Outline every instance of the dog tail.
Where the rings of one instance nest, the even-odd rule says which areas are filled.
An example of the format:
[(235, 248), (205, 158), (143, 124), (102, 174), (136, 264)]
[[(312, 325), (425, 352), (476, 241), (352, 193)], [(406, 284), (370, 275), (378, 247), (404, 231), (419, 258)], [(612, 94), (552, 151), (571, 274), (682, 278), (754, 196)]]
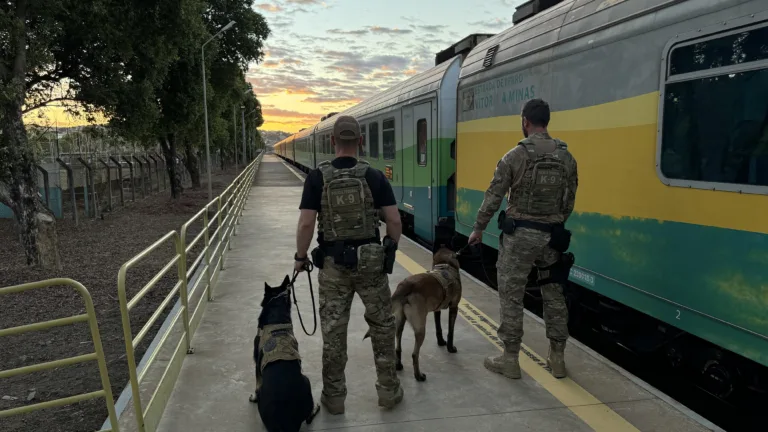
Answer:
[[(403, 314), (403, 306), (407, 300), (408, 295), (410, 295), (413, 290), (413, 283), (407, 280), (403, 280), (398, 285), (391, 298), (393, 313), (397, 323)], [(364, 334), (363, 340), (364, 340), (370, 337), (370, 329)]]

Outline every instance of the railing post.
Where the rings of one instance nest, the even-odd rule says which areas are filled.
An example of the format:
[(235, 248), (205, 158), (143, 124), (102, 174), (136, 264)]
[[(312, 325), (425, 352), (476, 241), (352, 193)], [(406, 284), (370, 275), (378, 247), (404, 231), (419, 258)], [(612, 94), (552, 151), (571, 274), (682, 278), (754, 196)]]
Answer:
[(35, 167), (39, 170), (43, 177), (44, 191), (46, 206), (50, 209), (50, 199), (49, 176), (47, 171), (40, 165), (36, 163)]
[(133, 164), (130, 160), (130, 159), (124, 156), (123, 155), (123, 160), (129, 165), (130, 175), (131, 192), (132, 196), (132, 202), (136, 201), (135, 187), (134, 176), (134, 171)]
[(217, 226), (218, 230), (219, 244), (221, 248), (220, 270), (224, 270), (224, 263), (225, 249), (223, 241), (224, 228), (222, 222), (222, 215), (221, 194), (216, 198), (218, 211), (217, 214)]
[(112, 162), (116, 164), (118, 171), (118, 182), (120, 194), (120, 198), (121, 206), (123, 207), (125, 206), (124, 197), (124, 192), (122, 184), (123, 178), (122, 169), (122, 165), (118, 159), (114, 157), (110, 156), (109, 158)]
[(139, 169), (139, 173), (141, 180), (141, 188), (142, 196), (143, 200), (147, 196), (146, 191), (146, 183), (144, 174), (144, 170), (142, 161), (136, 156), (134, 154), (133, 159), (138, 163)]
[(208, 300), (213, 301), (212, 282), (211, 259), (211, 246), (209, 226), (209, 218), (210, 204), (205, 206), (205, 210), (203, 214), (204, 226), (204, 239), (206, 247), (205, 250), (206, 258), (205, 256), (206, 264), (207, 292)]
[(108, 207), (111, 212), (113, 209), (113, 197), (111, 177), (111, 169), (107, 161), (106, 162), (102, 157), (97, 160), (106, 168), (107, 176), (108, 191), (109, 203)]
[(131, 387), (132, 397), (136, 418), (138, 432), (145, 432), (145, 425), (140, 396), (140, 392), (133, 346), (133, 338), (131, 330), (127, 299), (126, 294), (126, 279), (127, 265), (123, 264), (120, 269), (118, 275), (118, 294), (119, 306), (126, 350), (126, 359), (128, 363), (129, 381)]
[(182, 313), (183, 323), (185, 330), (185, 340), (187, 347), (187, 354), (194, 354), (194, 349), (191, 345), (191, 336), (189, 316), (188, 293), (188, 283), (186, 271), (187, 262), (186, 245), (186, 233), (187, 229), (186, 225), (182, 228), (181, 235), (177, 239), (176, 249), (179, 257), (178, 266), (178, 271), (179, 279), (181, 284), (180, 289), (180, 294), (182, 306)]
[(70, 190), (71, 201), (73, 214), (73, 218), (77, 227), (78, 224), (78, 215), (76, 203), (76, 194), (74, 182), (74, 177), (73, 172), (71, 167), (60, 158), (57, 157), (56, 160), (67, 172), (68, 183)]

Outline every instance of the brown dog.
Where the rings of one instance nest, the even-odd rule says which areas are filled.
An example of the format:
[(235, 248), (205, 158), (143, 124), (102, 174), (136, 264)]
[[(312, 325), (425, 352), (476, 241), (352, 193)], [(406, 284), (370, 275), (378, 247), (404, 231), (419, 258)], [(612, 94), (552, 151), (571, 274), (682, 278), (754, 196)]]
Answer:
[[(426, 381), (426, 375), (421, 373), (419, 365), (419, 352), (425, 338), (426, 320), (429, 312), (434, 312), (435, 326), (438, 345), (445, 346), (441, 324), (441, 310), (449, 309), (449, 321), (447, 351), (455, 354), (457, 350), (453, 343), (454, 329), (458, 311), (458, 306), (462, 296), (462, 289), (459, 271), (460, 267), (456, 254), (447, 248), (441, 247), (434, 253), (432, 270), (428, 272), (412, 275), (400, 282), (391, 297), (393, 312), (396, 320), (397, 336), (396, 340), (397, 370), (403, 370), (401, 359), (402, 350), (401, 342), (406, 320), (411, 324), (415, 334), (415, 343), (412, 355), (414, 370), (414, 375), (417, 381)], [(367, 332), (363, 339), (369, 337)]]

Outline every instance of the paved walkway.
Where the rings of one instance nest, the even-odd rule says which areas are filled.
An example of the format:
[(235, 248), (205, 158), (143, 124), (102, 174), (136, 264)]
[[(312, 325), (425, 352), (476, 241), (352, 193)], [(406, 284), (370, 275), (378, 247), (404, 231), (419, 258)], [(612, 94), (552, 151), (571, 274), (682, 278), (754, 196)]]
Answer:
[[(348, 391), (345, 415), (332, 416), (322, 409), (308, 430), (405, 431), (506, 431), (529, 430), (556, 431), (694, 431), (707, 430), (687, 413), (646, 385), (570, 341), (566, 354), (570, 378), (556, 380), (540, 365), (548, 347), (543, 326), (536, 318), (525, 316), (525, 351), (521, 355), (524, 377), (514, 382), (489, 372), (482, 367), (484, 357), (499, 351), (494, 329), (498, 320), (498, 296), (468, 277), (463, 277), (465, 299), (456, 323), (456, 355), (436, 345), (432, 318), (428, 319), (427, 338), (421, 350), (421, 365), (428, 381), (415, 382), (409, 357), (413, 344), (413, 331), (407, 326), (403, 338), (405, 371), (399, 372), (405, 395), (403, 403), (390, 412), (377, 407), (375, 372), (370, 341), (361, 339), (367, 330), (361, 301), (355, 296), (349, 330), (347, 375)], [(209, 304), (193, 342), (195, 354), (187, 356), (158, 431), (232, 432), (265, 430), (256, 407), (247, 400), (255, 385), (252, 350), (265, 281), (276, 286), (292, 269), (301, 180), (274, 156), (267, 155), (263, 162), (216, 291), (216, 300)], [(303, 370), (312, 383), (315, 399), (319, 401), (321, 389), (321, 328), (310, 338), (303, 333), (294, 309), (293, 320), (303, 360)], [(404, 239), (390, 283), (392, 289), (407, 275), (421, 271), (432, 261), (428, 251)], [(299, 305), (306, 325), (312, 329), (312, 310), (305, 280), (300, 281)], [(316, 271), (312, 273), (317, 296)]]

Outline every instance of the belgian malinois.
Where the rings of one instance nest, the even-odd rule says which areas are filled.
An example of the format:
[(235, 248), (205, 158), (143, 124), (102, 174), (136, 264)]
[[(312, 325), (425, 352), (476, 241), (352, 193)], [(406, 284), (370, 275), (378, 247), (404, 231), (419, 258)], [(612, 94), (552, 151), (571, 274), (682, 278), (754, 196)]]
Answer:
[(265, 294), (261, 304), (262, 310), (258, 320), (258, 332), (255, 338), (253, 357), (257, 384), (255, 392), (250, 398), (251, 402), (257, 403), (262, 420), (268, 431), (299, 431), (303, 422), (310, 424), (317, 413), (320, 407), (314, 403), (309, 379), (302, 373), (298, 345), (292, 330), (290, 291), (290, 281), (287, 275), (279, 287), (273, 289), (265, 282)]
[[(460, 267), (456, 254), (448, 248), (442, 246), (434, 253), (432, 270), (428, 272), (412, 275), (400, 282), (391, 298), (393, 311), (396, 322), (397, 336), (396, 340), (397, 370), (402, 370), (403, 366), (401, 361), (402, 351), (401, 341), (406, 321), (410, 323), (415, 335), (415, 343), (412, 355), (414, 370), (414, 376), (417, 381), (426, 381), (426, 375), (420, 371), (419, 360), (419, 353), (425, 337), (426, 321), (429, 311), (434, 313), (435, 326), (438, 346), (445, 346), (446, 342), (443, 336), (441, 321), (441, 310), (449, 309), (449, 322), (447, 346), (448, 352), (454, 353), (458, 352), (453, 342), (454, 338), (454, 327), (458, 312), (459, 303), (462, 297), (462, 289), (459, 271)], [(364, 339), (368, 337), (370, 333), (366, 333)]]

